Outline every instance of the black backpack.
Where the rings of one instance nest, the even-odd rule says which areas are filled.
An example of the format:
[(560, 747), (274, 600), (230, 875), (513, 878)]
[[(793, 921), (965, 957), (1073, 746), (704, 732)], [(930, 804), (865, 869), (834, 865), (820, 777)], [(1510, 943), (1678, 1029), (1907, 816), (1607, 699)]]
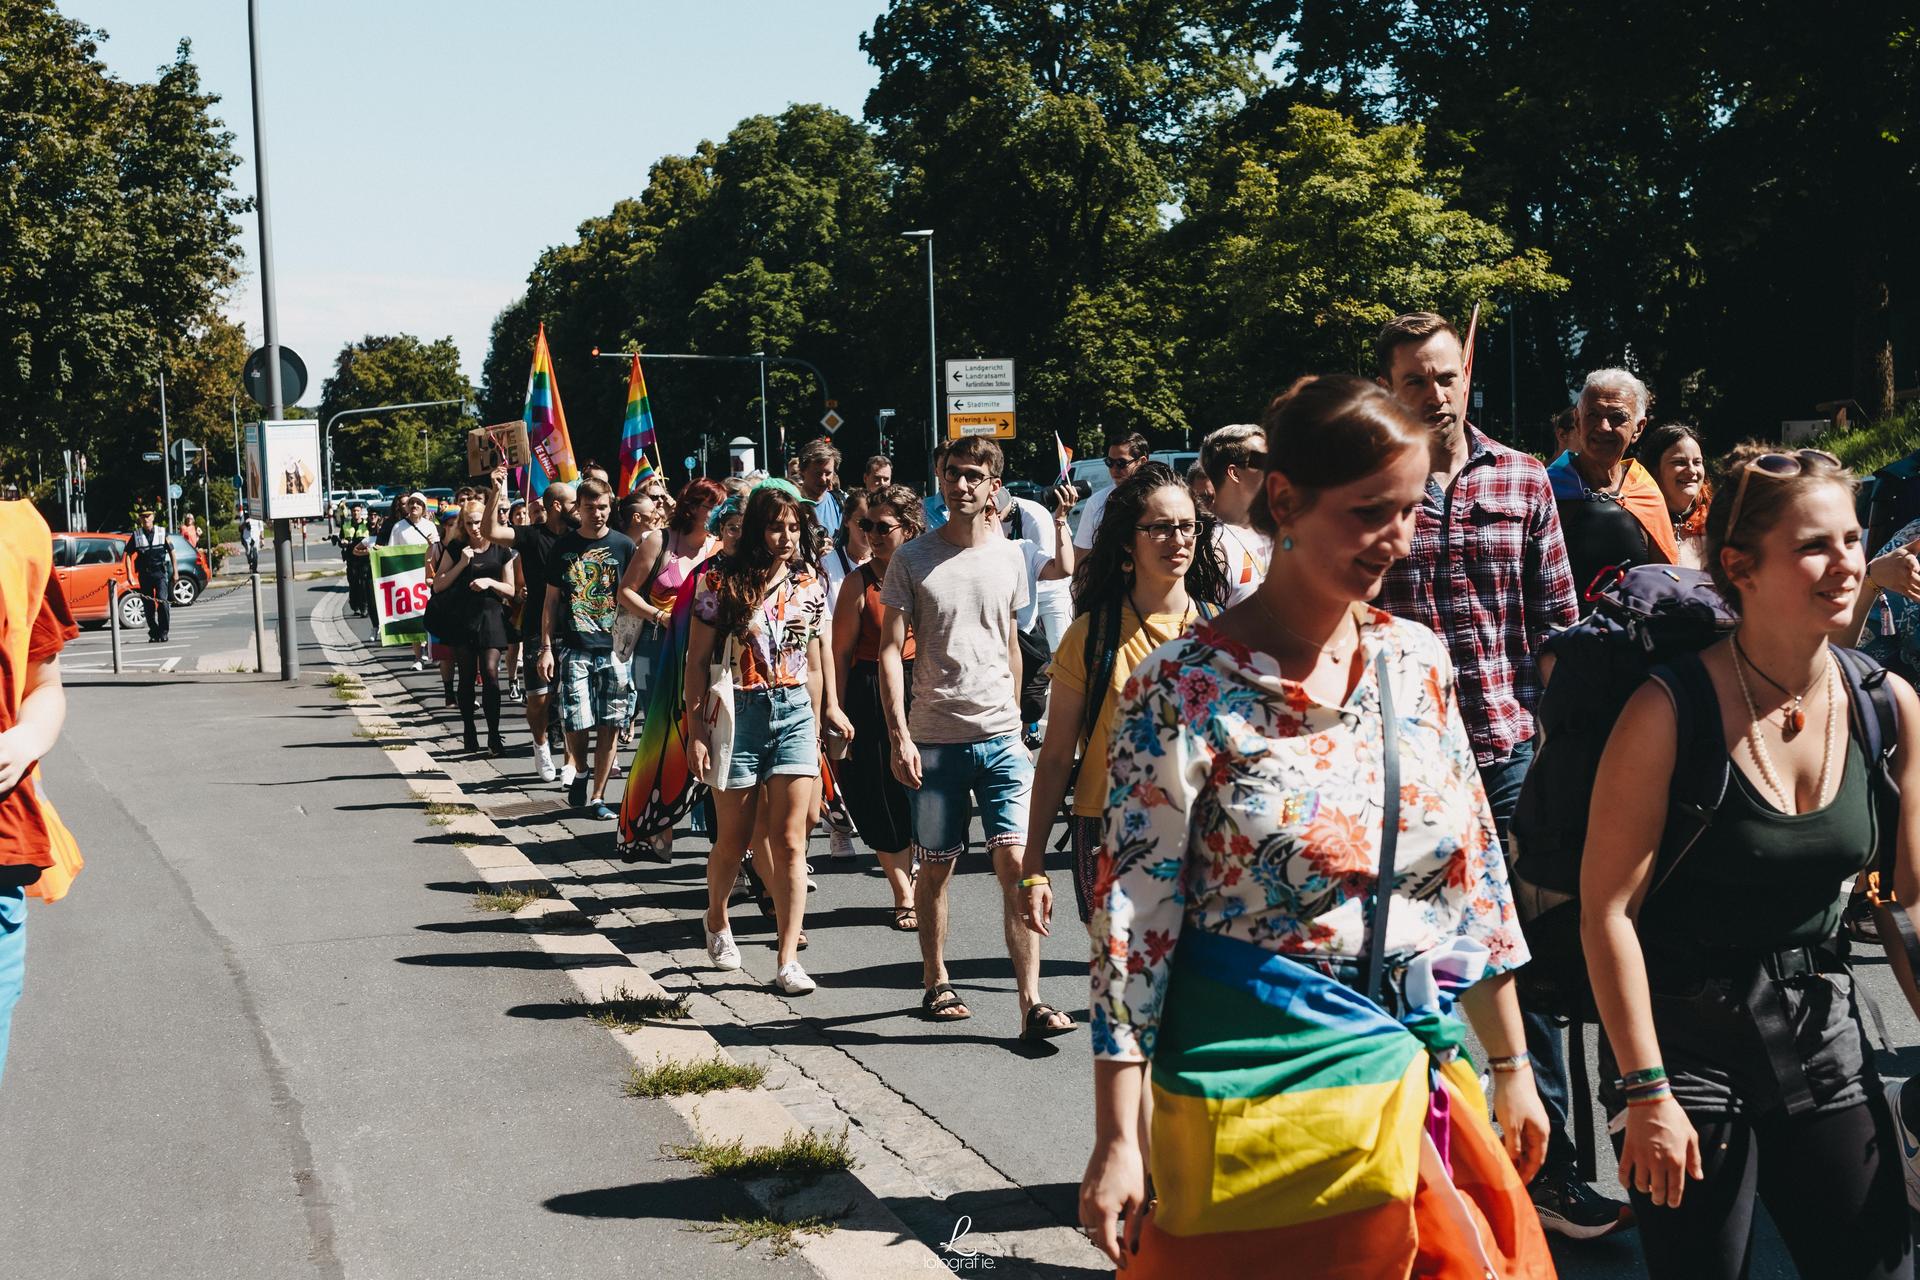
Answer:
[[(1632, 568), (1595, 588), (1593, 614), (1550, 639), (1545, 649), (1555, 656), (1554, 672), (1535, 712), (1543, 743), (1526, 779), (1511, 823), (1510, 854), (1516, 904), (1533, 959), (1516, 974), (1522, 1000), (1533, 1010), (1578, 1021), (1598, 1021), (1579, 935), (1579, 878), (1593, 784), (1601, 753), (1628, 698), (1649, 678), (1661, 679), (1674, 696), (1678, 742), (1666, 824), (1648, 895), (1657, 892), (1710, 825), (1729, 784), (1731, 767), (1713, 689), (1697, 653), (1732, 630), (1736, 621), (1703, 571), (1657, 564)], [(1853, 731), (1869, 762), (1875, 811), (1877, 860), (1884, 882), (1890, 885), (1900, 796), (1889, 763), (1898, 741), (1897, 712), (1879, 664), (1855, 650), (1833, 650), (1852, 697)]]

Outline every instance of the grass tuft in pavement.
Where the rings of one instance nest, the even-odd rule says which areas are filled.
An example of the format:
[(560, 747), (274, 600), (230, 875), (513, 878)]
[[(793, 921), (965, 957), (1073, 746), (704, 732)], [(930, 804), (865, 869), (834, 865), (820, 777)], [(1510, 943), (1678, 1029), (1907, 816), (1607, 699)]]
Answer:
[(719, 1224), (695, 1224), (684, 1229), (711, 1235), (721, 1242), (732, 1244), (742, 1250), (756, 1243), (766, 1243), (773, 1258), (784, 1258), (801, 1245), (801, 1235), (824, 1236), (834, 1231), (837, 1224), (826, 1218), (815, 1216), (789, 1222), (770, 1217), (746, 1219), (724, 1216)]
[(639, 995), (622, 983), (605, 997), (597, 1000), (586, 1000), (575, 997), (565, 997), (561, 1003), (584, 1009), (591, 1021), (615, 1031), (637, 1031), (648, 1021), (677, 1021), (692, 1018), (691, 1010), (685, 995)]
[(667, 1146), (666, 1153), (694, 1164), (709, 1176), (745, 1179), (781, 1175), (803, 1180), (852, 1169), (854, 1162), (849, 1149), (847, 1129), (830, 1139), (810, 1131), (790, 1132), (780, 1144), (747, 1148), (739, 1138), (719, 1144), (700, 1136), (692, 1143)]
[(629, 1097), (650, 1098), (696, 1094), (739, 1088), (754, 1088), (763, 1083), (767, 1073), (763, 1066), (732, 1063), (717, 1053), (713, 1059), (688, 1062), (658, 1060), (651, 1069), (632, 1068), (622, 1091)]
[(353, 737), (371, 740), (378, 740), (398, 738), (405, 735), (399, 729), (378, 728), (372, 729), (360, 728), (353, 731)]
[(385, 752), (398, 752), (406, 749), (405, 744), (395, 743), (383, 743), (381, 749)]
[(425, 805), (424, 814), (437, 825), (445, 826), (449, 824), (453, 818), (477, 815), (478, 809), (471, 805), (454, 803), (432, 802)]
[(475, 893), (472, 904), (475, 909), (512, 913), (547, 896), (543, 886), (533, 885), (518, 886), (509, 884), (481, 890)]

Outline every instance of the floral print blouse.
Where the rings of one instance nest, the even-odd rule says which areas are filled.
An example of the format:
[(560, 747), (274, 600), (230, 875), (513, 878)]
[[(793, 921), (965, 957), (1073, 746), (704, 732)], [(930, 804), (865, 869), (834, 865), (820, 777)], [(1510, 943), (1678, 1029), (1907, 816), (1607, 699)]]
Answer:
[[(827, 605), (825, 587), (819, 575), (801, 565), (784, 576), (747, 619), (736, 648), (735, 675), (737, 689), (805, 687), (808, 677), (807, 649), (812, 640), (826, 631)], [(692, 616), (711, 626), (717, 622), (722, 568), (710, 565), (700, 576), (692, 604)], [(716, 638), (716, 660), (725, 644), (724, 636)]]
[(1383, 740), (1374, 657), (1385, 651), (1398, 723), (1401, 778), (1399, 834), (1386, 946), (1388, 956), (1413, 956), (1459, 934), (1489, 947), (1489, 975), (1516, 967), (1528, 960), (1491, 814), (1456, 698), (1450, 659), (1427, 627), (1370, 609), (1361, 626), (1364, 672), (1343, 707), (1319, 705), (1269, 657), (1227, 640), (1208, 624), (1153, 651), (1132, 674), (1119, 706), (1111, 754), (1107, 842), (1111, 855), (1096, 891), (1091, 1022), (1095, 1057), (1136, 1062), (1151, 1057), (1171, 957), (1183, 927), (1224, 934), (1298, 959), (1360, 957), (1367, 895), (1377, 873), (1383, 808)]

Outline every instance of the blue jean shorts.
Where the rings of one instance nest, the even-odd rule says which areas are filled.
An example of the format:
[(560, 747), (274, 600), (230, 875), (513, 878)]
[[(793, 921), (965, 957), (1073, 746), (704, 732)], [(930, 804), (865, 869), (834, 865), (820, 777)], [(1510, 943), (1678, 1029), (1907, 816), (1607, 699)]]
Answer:
[(820, 770), (820, 749), (809, 692), (803, 685), (769, 689), (736, 689), (734, 695), (734, 733), (731, 763), (723, 790), (742, 790), (763, 783), (775, 776), (816, 776)]
[(16, 886), (0, 886), (0, 1073), (4, 1072), (13, 1009), (22, 994), (24, 977), (26, 901), (24, 888)]
[(976, 743), (944, 744), (916, 744), (921, 757), (921, 788), (911, 793), (915, 842), (924, 861), (952, 861), (965, 849), (967, 838), (971, 797), (978, 806), (988, 848), (1025, 844), (1034, 769), (1032, 758), (1018, 734), (1011, 734)]
[(570, 732), (584, 731), (599, 725), (624, 725), (630, 715), (632, 688), (628, 667), (609, 652), (600, 653), (558, 648), (556, 652), (555, 682), (558, 688), (563, 727)]

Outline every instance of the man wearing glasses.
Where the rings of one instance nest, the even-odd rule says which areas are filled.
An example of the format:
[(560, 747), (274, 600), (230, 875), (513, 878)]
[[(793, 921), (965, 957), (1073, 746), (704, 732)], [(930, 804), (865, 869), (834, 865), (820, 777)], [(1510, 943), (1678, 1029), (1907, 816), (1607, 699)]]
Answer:
[(1131, 477), (1148, 455), (1150, 445), (1144, 436), (1136, 432), (1109, 434), (1106, 444), (1106, 465), (1112, 484), (1093, 493), (1086, 504), (1073, 540), (1076, 548), (1090, 551), (1107, 502), (1114, 489)]
[[(990, 439), (971, 437), (951, 441), (939, 466), (939, 487), (950, 515), (947, 524), (902, 546), (892, 557), (880, 592), (885, 611), (879, 659), (881, 690), (895, 776), (912, 794), (913, 837), (922, 854), (914, 891), (923, 961), (923, 1013), (931, 1020), (951, 1023), (973, 1015), (951, 984), (944, 963), (948, 881), (967, 840), (971, 800), (978, 804), (987, 847), (1002, 890), (1003, 925), (1016, 978), (1023, 1039), (1041, 1039), (1073, 1030), (1071, 1017), (1039, 1001), (1039, 937), (1018, 922), (1033, 762), (1022, 740), (1016, 674), (1021, 667), (1015, 616), (1029, 601), (1024, 555), (995, 526), (990, 514), (1004, 466), (1000, 447)], [(911, 710), (903, 675), (903, 648), (910, 626), (915, 646)]]

